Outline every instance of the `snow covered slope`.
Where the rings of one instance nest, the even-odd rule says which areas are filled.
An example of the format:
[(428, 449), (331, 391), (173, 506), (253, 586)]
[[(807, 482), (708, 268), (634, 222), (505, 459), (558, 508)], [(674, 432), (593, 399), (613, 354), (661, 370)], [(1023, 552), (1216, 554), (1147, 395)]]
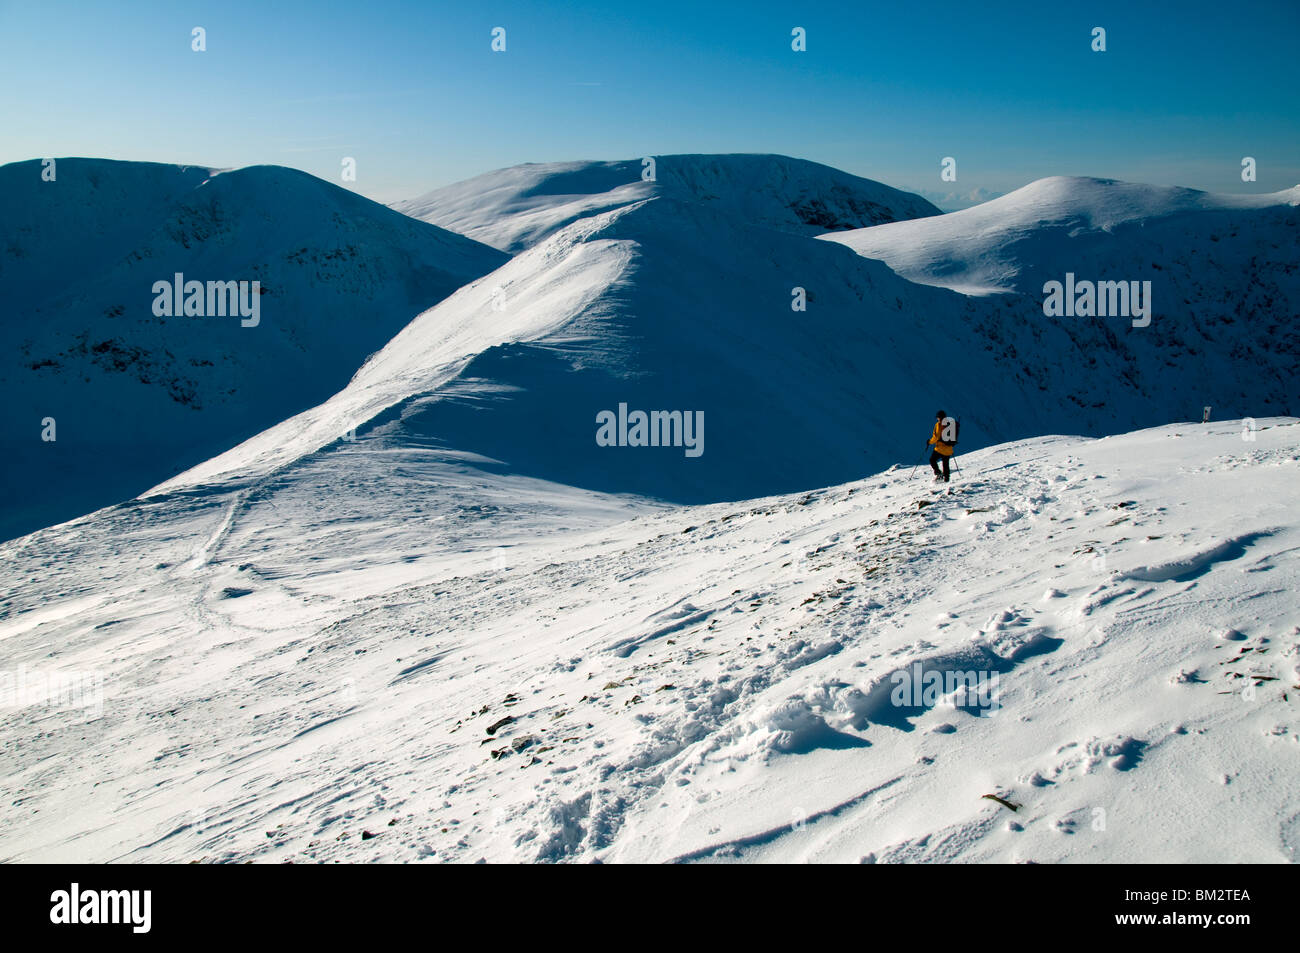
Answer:
[[(6, 409), (0, 443), (6, 462), (0, 493), (0, 537), (12, 536), (128, 497), (328, 397), (344, 385), (369, 354), (382, 347), (416, 314), (507, 259), (494, 249), (404, 216), (304, 173), (277, 167), (255, 167), (224, 173), (190, 167), (72, 158), (58, 160), (54, 182), (42, 181), (39, 161), (19, 162), (0, 168), (0, 203), (4, 208), (0, 254), (0, 390)], [(261, 281), (258, 326), (241, 327), (241, 317), (156, 317), (153, 285), (179, 272), (189, 281)], [(43, 419), (54, 418), (56, 441), (42, 441)]]
[[(419, 317), (360, 370), (343, 393), (167, 483), (163, 489), (269, 474), (354, 432), (402, 446), (428, 446), (476, 454), (509, 472), (604, 492), (635, 493), (683, 503), (739, 499), (839, 482), (895, 460), (903, 449), (924, 444), (935, 398), (999, 374), (999, 355), (981, 349), (980, 323), (966, 315), (983, 306), (942, 291), (910, 285), (880, 265), (811, 238), (751, 225), (720, 209), (661, 197), (579, 220)], [(631, 410), (704, 413), (704, 452), (690, 457), (683, 447), (610, 447), (597, 445), (597, 415), (624, 404)], [(936, 390), (928, 364), (937, 351), (923, 331), (938, 324), (953, 336), (940, 347), (967, 353), (963, 375)], [(1006, 426), (1047, 423), (1020, 395), (981, 409)], [(792, 287), (807, 285), (808, 312), (791, 311)], [(912, 420), (895, 413), (899, 406), (926, 407)]]
[[(1057, 176), (1038, 180), (1016, 191), (974, 207), (930, 219), (893, 223), (823, 236), (826, 240), (842, 243), (865, 256), (885, 261), (893, 270), (911, 280), (971, 294), (1016, 291), (1041, 297), (1045, 280), (1062, 280), (1067, 270), (1090, 279), (1170, 279), (1156, 271), (1173, 253), (1190, 272), (1211, 271), (1213, 284), (1232, 284), (1244, 267), (1261, 255), (1277, 263), (1296, 260), (1300, 186), (1282, 192), (1256, 195), (1214, 194), (1190, 189), (1144, 185), (1094, 178)], [(1168, 302), (1182, 302), (1176, 291), (1170, 291)]]
[[(1235, 424), (1177, 425), (1098, 440), (1055, 436), (968, 454), (949, 493), (895, 469), (855, 483), (784, 497), (674, 510), (486, 472), (464, 459), (369, 438), (340, 444), (249, 486), (161, 494), (0, 546), (9, 584), (0, 612), (0, 647), (11, 693), (20, 673), (26, 694), (0, 713), (0, 853), (6, 861), (593, 861), (1295, 861), (1300, 848), (1300, 421), (1269, 418), (1248, 441)], [(977, 705), (905, 690), (908, 677), (982, 676), (995, 689)]]
[[(335, 397), (174, 479), (163, 489), (269, 474), (354, 433), (401, 447), (423, 446), (476, 454), (501, 471), (603, 492), (634, 493), (680, 503), (734, 500), (839, 483), (921, 454), (937, 406), (961, 416), (963, 449), (1064, 430), (1096, 435), (1195, 417), (1209, 404), (1219, 419), (1284, 413), (1293, 399), (1300, 346), (1295, 323), (1300, 281), (1290, 250), (1300, 235), (1291, 219), (1271, 231), (1241, 230), (1241, 243), (1254, 243), (1258, 253), (1230, 274), (1197, 264), (1185, 244), (1170, 244), (1148, 263), (1161, 276), (1152, 325), (1135, 329), (1128, 318), (1048, 318), (1031, 295), (972, 297), (912, 282), (834, 243), (754, 224), (729, 205), (657, 197), (578, 219), (414, 320)], [(597, 415), (632, 410), (704, 413), (704, 452), (692, 458), (680, 447), (606, 447), (597, 444)], [(1118, 235), (1106, 254), (1123, 257), (1135, 243)], [(796, 288), (807, 294), (807, 311), (791, 310)], [(1169, 295), (1195, 295), (1175, 309)]]
[(531, 163), (491, 172), (392, 206), (406, 214), (471, 237), (512, 254), (532, 246), (578, 219), (654, 196), (715, 205), (752, 223), (809, 235), (940, 214), (938, 209), (922, 197), (813, 162), (779, 155), (672, 155), (655, 157), (655, 181), (643, 181), (643, 160)]

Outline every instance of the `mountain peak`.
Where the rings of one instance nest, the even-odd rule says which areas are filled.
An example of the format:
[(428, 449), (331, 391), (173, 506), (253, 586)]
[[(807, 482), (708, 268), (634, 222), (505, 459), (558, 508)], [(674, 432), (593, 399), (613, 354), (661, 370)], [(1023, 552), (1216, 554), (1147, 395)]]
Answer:
[(491, 172), (392, 206), (400, 212), (460, 233), (512, 254), (533, 246), (577, 219), (656, 196), (706, 204), (754, 224), (809, 236), (940, 214), (939, 209), (921, 197), (808, 160), (773, 154), (684, 154), (609, 161), (592, 160), (525, 164)]
[[(1254, 194), (1211, 193), (1183, 187), (1150, 185), (1097, 177), (1050, 176), (979, 205), (934, 218), (905, 221), (824, 236), (827, 240), (842, 243), (867, 257), (879, 259), (907, 279), (972, 294), (1036, 290), (1045, 273), (1062, 273), (1109, 253), (1105, 238), (1117, 229), (1142, 229), (1152, 242), (1157, 231), (1165, 233), (1168, 247), (1187, 248), (1190, 243), (1216, 245), (1218, 232), (1233, 233), (1229, 220), (1286, 215), (1300, 200), (1300, 189)], [(1131, 272), (1133, 247), (1125, 245), (1113, 267)], [(1151, 249), (1147, 261), (1162, 257), (1158, 246)], [(1246, 231), (1244, 241), (1255, 241), (1254, 229)], [(1215, 255), (1221, 259), (1232, 250), (1224, 246)]]

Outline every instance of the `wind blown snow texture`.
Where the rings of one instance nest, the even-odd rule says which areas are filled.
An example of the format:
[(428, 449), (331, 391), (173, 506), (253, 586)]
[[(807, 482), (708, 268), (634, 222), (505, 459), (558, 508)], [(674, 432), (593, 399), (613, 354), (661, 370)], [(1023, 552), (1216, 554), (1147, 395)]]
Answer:
[[(6, 408), (0, 442), (6, 461), (0, 492), (0, 538), (17, 535), (129, 497), (324, 399), (345, 385), (366, 357), (383, 346), (417, 313), (507, 260), (493, 249), (404, 216), (304, 173), (276, 167), (256, 167), (230, 172), (158, 164), (70, 158), (57, 160), (57, 180), (44, 183), (37, 160), (0, 167), (0, 202), (5, 208), (0, 254), (0, 389)], [(261, 280), (261, 323), (245, 329), (237, 317), (155, 317), (152, 285), (178, 272), (193, 280)], [(56, 442), (40, 440), (45, 417), (56, 420)]]
[[(1178, 425), (1097, 440), (1054, 436), (963, 455), (964, 480), (941, 492), (897, 468), (858, 482), (791, 496), (672, 510), (484, 471), (419, 449), (344, 444), (249, 488), (149, 497), (0, 546), (12, 580), (0, 632), (7, 666), (103, 674), (103, 716), (39, 704), (2, 712), (0, 845), (6, 861), (412, 861), (1294, 861), (1300, 845), (1300, 618), (1293, 595), (1300, 583), (1300, 421), (1269, 419), (1249, 443), (1235, 424)], [(919, 663), (927, 672), (981, 667), (999, 675), (996, 715), (936, 705), (898, 709), (881, 700), (893, 674)], [(1015, 814), (982, 797), (985, 793), (1023, 805)]]

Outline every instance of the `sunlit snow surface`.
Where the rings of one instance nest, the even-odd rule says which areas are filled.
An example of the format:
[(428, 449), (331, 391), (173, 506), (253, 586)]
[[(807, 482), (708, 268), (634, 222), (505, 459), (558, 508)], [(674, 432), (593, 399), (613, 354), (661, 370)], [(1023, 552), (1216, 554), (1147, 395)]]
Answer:
[(514, 254), (535, 245), (578, 219), (656, 196), (722, 208), (756, 225), (810, 235), (840, 229), (851, 229), (939, 214), (939, 209), (920, 196), (811, 161), (778, 155), (733, 154), (725, 155), (673, 155), (653, 157), (653, 168), (644, 160), (529, 163), (489, 172), (391, 206), (404, 213)]
[[(1052, 176), (977, 206), (933, 218), (896, 222), (824, 235), (824, 239), (844, 244), (867, 257), (882, 260), (908, 280), (977, 295), (1013, 291), (1040, 296), (1045, 280), (1062, 280), (1068, 270), (1087, 280), (1152, 280), (1162, 292), (1160, 304), (1167, 313), (1181, 312), (1186, 304), (1217, 302), (1218, 294), (1166, 294), (1192, 278), (1207, 286), (1231, 285), (1254, 260), (1295, 246), (1294, 234), (1300, 186), (1271, 194), (1223, 194), (1086, 177)], [(1186, 276), (1164, 273), (1171, 253), (1182, 256), (1178, 269), (1205, 273)]]
[[(950, 489), (901, 468), (813, 493), (680, 509), (489, 472), (481, 461), (366, 437), (333, 445), (267, 477), (178, 489), (0, 546), (8, 583), (0, 631), (6, 669), (102, 675), (102, 713), (43, 703), (4, 710), (0, 730), (0, 857), (20, 861), (508, 861), (1293, 861), (1300, 843), (1300, 528), (1300, 425), (1279, 417), (1260, 421), (1251, 441), (1236, 422), (1171, 426), (1098, 440), (1053, 436), (964, 455)], [(999, 673), (996, 713), (889, 703), (890, 675), (920, 661), (925, 669), (981, 668)], [(1014, 813), (981, 795), (1024, 805)]]

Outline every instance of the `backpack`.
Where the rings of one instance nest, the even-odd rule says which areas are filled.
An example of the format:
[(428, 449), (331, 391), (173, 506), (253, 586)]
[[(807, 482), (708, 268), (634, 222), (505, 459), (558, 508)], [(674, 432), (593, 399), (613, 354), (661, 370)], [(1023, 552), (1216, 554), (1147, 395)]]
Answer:
[(945, 443), (954, 447), (957, 445), (959, 433), (959, 421), (955, 418), (951, 416), (945, 416), (940, 423), (940, 440)]

